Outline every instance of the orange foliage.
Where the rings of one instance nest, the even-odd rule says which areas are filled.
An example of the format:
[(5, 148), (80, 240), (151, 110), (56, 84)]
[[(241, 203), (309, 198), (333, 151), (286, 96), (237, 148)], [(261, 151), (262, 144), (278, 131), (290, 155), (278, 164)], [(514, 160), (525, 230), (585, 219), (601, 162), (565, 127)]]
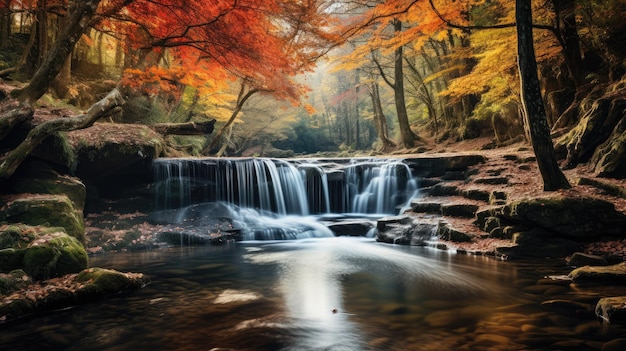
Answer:
[[(170, 91), (172, 82), (198, 87), (207, 87), (207, 81), (223, 80), (227, 76), (239, 78), (258, 89), (282, 97), (295, 99), (303, 92), (302, 88), (291, 80), (295, 75), (311, 68), (320, 51), (335, 39), (323, 29), (329, 24), (320, 7), (321, 1), (313, 0), (295, 2), (286, 0), (161, 0), (157, 1), (137, 0), (108, 0), (103, 6), (103, 13), (118, 13), (100, 24), (103, 28), (122, 33), (129, 43), (128, 52), (139, 65), (147, 68), (141, 71), (128, 70), (124, 82), (133, 87), (143, 87), (148, 92)], [(160, 52), (160, 59), (155, 62), (146, 61), (150, 52)]]

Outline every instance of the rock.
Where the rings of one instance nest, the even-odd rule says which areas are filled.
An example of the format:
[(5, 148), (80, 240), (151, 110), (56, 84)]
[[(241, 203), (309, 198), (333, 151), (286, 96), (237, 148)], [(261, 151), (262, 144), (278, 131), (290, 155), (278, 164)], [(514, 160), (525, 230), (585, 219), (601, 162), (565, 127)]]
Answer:
[(416, 158), (408, 158), (404, 160), (409, 166), (414, 176), (425, 177), (437, 177), (442, 176), (447, 172), (461, 171), (465, 170), (469, 167), (485, 162), (486, 159), (483, 155), (475, 154), (473, 155), (462, 155), (440, 156), (432, 156)]
[(371, 229), (375, 226), (370, 222), (363, 220), (358, 221), (342, 221), (335, 223), (333, 223), (326, 226), (337, 236), (366, 236)]
[[(481, 228), (486, 232), (491, 233), (494, 229), (499, 227), (501, 226), (501, 222), (499, 218), (495, 217), (487, 217), (485, 221), (484, 226)], [(502, 232), (502, 230), (499, 231)]]
[(566, 262), (569, 266), (580, 267), (588, 265), (591, 266), (605, 266), (609, 265), (608, 261), (604, 257), (600, 256), (587, 254), (579, 252), (575, 252), (572, 256), (567, 259)]
[(423, 246), (427, 240), (430, 240), (434, 235), (437, 229), (437, 223), (431, 223), (427, 221), (413, 221), (411, 217), (407, 216), (395, 216), (391, 217), (384, 217), (378, 221), (376, 229), (376, 241), (397, 244)]
[(80, 211), (84, 210), (86, 198), (86, 186), (77, 178), (59, 174), (51, 170), (46, 171), (39, 171), (37, 175), (33, 177), (21, 177), (16, 180), (11, 189), (16, 193), (43, 194), (65, 195), (71, 200), (73, 205), (76, 210)]
[(516, 233), (512, 235), (513, 243), (517, 245), (516, 251), (521, 255), (527, 257), (537, 257), (541, 258), (550, 257), (564, 257), (571, 254), (576, 251), (580, 250), (581, 244), (578, 242), (570, 239), (554, 237), (553, 233), (541, 228), (536, 227), (532, 229)]
[(443, 204), (441, 207), (441, 211), (442, 215), (446, 216), (457, 217), (470, 218), (474, 218), (475, 214), (479, 207), (478, 205), (472, 204)]
[(61, 276), (66, 274), (79, 272), (88, 266), (88, 256), (83, 246), (77, 239), (61, 232), (42, 235), (34, 240), (25, 251), (23, 261), (24, 267), (24, 271), (35, 279), (46, 279)]
[(609, 282), (613, 284), (626, 284), (626, 261), (618, 264), (607, 266), (586, 266), (577, 268), (570, 272), (568, 276), (575, 282), (587, 282), (591, 281), (596, 282)]
[[(15, 294), (9, 299), (0, 300), (0, 323), (13, 321), (33, 314), (70, 307), (82, 302), (87, 302), (97, 300), (109, 295), (116, 294), (124, 291), (143, 287), (150, 282), (149, 277), (139, 273), (123, 273), (112, 270), (97, 268), (88, 268), (75, 275), (68, 275), (62, 280), (52, 280), (39, 282), (34, 286), (22, 286), (22, 288), (36, 292), (30, 296), (23, 294)], [(16, 279), (27, 281), (24, 271), (15, 271)]]
[(18, 290), (23, 288), (32, 282), (31, 278), (27, 274), (27, 273), (20, 269), (9, 272), (8, 274), (0, 273), (0, 295), (8, 295), (14, 291)]
[(552, 236), (558, 236), (578, 240), (589, 241), (596, 240), (604, 236), (626, 236), (626, 215), (616, 210), (612, 203), (598, 198), (590, 197), (576, 197), (556, 194), (549, 196), (514, 201), (502, 208), (501, 216), (527, 227), (540, 227), (547, 231), (546, 235), (553, 232)]
[(468, 234), (464, 233), (453, 228), (447, 223), (443, 222), (438, 227), (437, 232), (437, 236), (441, 239), (450, 241), (455, 242), (468, 242), (472, 241), (472, 237)]
[(506, 193), (502, 191), (492, 191), (489, 197), (488, 202), (493, 205), (497, 205), (504, 204), (508, 197), (507, 193)]
[(191, 230), (173, 226), (163, 228), (157, 235), (157, 240), (172, 245), (221, 245), (230, 242), (243, 240), (242, 235), (240, 230), (225, 231), (218, 234), (216, 233), (203, 233), (195, 232)]
[(490, 196), (491, 196), (491, 192), (486, 190), (478, 189), (467, 189), (462, 191), (461, 195), (468, 199), (489, 202)]
[(86, 284), (76, 292), (78, 295), (84, 297), (88, 294), (92, 296), (93, 293), (101, 294), (105, 295), (143, 287), (150, 282), (150, 278), (144, 274), (138, 273), (124, 273), (113, 270), (100, 268), (91, 268), (81, 271), (76, 277), (75, 281)]
[(481, 178), (478, 178), (473, 181), (478, 184), (499, 185), (504, 185), (509, 183), (509, 179), (506, 177), (485, 177)]
[(457, 186), (451, 185), (447, 185), (439, 183), (427, 189), (423, 190), (427, 192), (432, 196), (454, 196), (460, 193)]
[(77, 210), (73, 205), (72, 201), (65, 195), (34, 195), (22, 198), (18, 198), (8, 202), (0, 216), (0, 220), (3, 219), (10, 223), (22, 223), (33, 226), (44, 225), (50, 227), (63, 227), (68, 234), (77, 238), (80, 242), (84, 242), (84, 233), (85, 229), (83, 219), (82, 210)]
[(603, 320), (608, 323), (626, 323), (626, 296), (620, 296), (614, 297), (601, 298), (596, 305), (595, 311), (596, 315)]
[(419, 199), (416, 199), (411, 201), (410, 206), (413, 212), (420, 213), (441, 213), (441, 203), (433, 202), (423, 202)]
[(147, 126), (141, 125), (102, 123), (96, 123), (90, 128), (68, 132), (68, 140), (76, 155), (77, 161), (75, 174), (87, 184), (97, 189), (98, 193), (105, 193), (109, 196), (123, 195), (125, 190), (148, 182), (152, 174), (152, 160), (165, 154), (166, 143), (162, 136)]

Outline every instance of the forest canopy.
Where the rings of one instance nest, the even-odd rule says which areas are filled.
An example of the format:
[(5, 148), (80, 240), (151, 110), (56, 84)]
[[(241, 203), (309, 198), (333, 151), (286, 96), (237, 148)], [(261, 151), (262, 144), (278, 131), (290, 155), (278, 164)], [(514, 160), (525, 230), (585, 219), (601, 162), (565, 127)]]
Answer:
[[(17, 88), (10, 94), (27, 108), (46, 95), (82, 112), (116, 87), (123, 92), (126, 104), (108, 118), (109, 122), (147, 124), (215, 121), (216, 132), (208, 136), (168, 137), (173, 146), (186, 146), (195, 155), (266, 155), (283, 150), (282, 154), (298, 154), (337, 150), (389, 152), (397, 149), (416, 150), (424, 138), (453, 141), (491, 135), (495, 146), (528, 137), (518, 71), (515, 2), (474, 0), (299, 1), (277, 0), (114, 0), (92, 1), (45, 0), (1, 0), (0, 5), (0, 77), (4, 83)], [(554, 135), (570, 135), (556, 151), (572, 165), (589, 160), (597, 145), (583, 147), (570, 132), (575, 129), (594, 103), (587, 98), (608, 92), (623, 93), (625, 65), (626, 4), (623, 0), (532, 1), (533, 40), (542, 97), (548, 124)], [(21, 123), (33, 123), (29, 116), (15, 121), (6, 115), (2, 120), (2, 139)]]

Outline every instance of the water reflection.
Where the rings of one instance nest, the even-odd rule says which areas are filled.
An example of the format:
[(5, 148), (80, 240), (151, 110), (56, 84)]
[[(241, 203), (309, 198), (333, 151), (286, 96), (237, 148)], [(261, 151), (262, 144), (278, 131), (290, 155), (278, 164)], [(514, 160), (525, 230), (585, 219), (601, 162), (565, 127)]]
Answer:
[[(372, 240), (346, 237), (274, 242), (251, 242), (219, 247), (185, 247), (133, 253), (112, 253), (92, 258), (92, 265), (126, 271), (139, 271), (151, 275), (152, 283), (144, 289), (69, 310), (38, 317), (19, 324), (0, 326), (0, 349), (5, 350), (202, 350), (309, 350), (313, 351), (374, 350), (535, 350), (562, 349), (565, 342), (573, 349), (601, 350), (603, 343), (624, 335), (624, 329), (618, 326), (605, 327), (593, 316), (593, 305), (601, 295), (626, 293), (616, 287), (607, 287), (606, 291), (543, 279), (544, 276), (563, 274), (568, 268), (551, 263), (500, 262), (489, 258), (461, 256), (431, 249), (378, 244)], [(572, 301), (568, 304), (542, 305), (544, 300)], [(563, 305), (588, 307), (570, 310)]]

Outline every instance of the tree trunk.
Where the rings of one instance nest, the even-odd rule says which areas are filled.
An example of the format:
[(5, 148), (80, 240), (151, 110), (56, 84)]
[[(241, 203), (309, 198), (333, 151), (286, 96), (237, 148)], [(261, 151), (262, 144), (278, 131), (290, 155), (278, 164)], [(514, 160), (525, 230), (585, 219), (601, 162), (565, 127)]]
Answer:
[(51, 49), (47, 54), (44, 61), (37, 70), (26, 87), (12, 91), (12, 95), (24, 104), (30, 106), (45, 94), (51, 83), (58, 74), (66, 60), (70, 55), (81, 36), (86, 30), (93, 15), (94, 15), (100, 0), (85, 0), (81, 1), (73, 1), (69, 10), (67, 24), (58, 35), (57, 39)]
[(381, 145), (381, 150), (384, 152), (391, 148), (396, 146), (388, 137), (388, 132), (386, 120), (382, 107), (380, 100), (379, 89), (378, 84), (372, 81), (370, 96), (372, 100), (374, 117), (375, 125)]
[(558, 165), (542, 99), (533, 44), (532, 19), (531, 0), (516, 0), (516, 21), (518, 45), (518, 60), (520, 76), (522, 97), (522, 103), (524, 107), (524, 114), (529, 130), (532, 144), (543, 180), (545, 191), (552, 191), (571, 187)]
[(41, 142), (51, 134), (61, 131), (68, 131), (87, 128), (100, 118), (121, 111), (120, 105), (123, 105), (124, 101), (119, 91), (115, 89), (104, 98), (93, 105), (86, 113), (79, 116), (68, 118), (58, 118), (44, 122), (31, 129), (26, 139), (6, 156), (0, 164), (0, 179), (7, 179), (12, 176), (19, 166)]
[(221, 128), (212, 140), (210, 144), (202, 150), (202, 154), (207, 155), (213, 150), (217, 149), (221, 142), (224, 133), (234, 122), (243, 107), (245, 103), (251, 96), (260, 91), (259, 89), (251, 89), (246, 94), (246, 83), (242, 82), (239, 94), (237, 100), (235, 108), (226, 124)]
[[(399, 46), (395, 51), (394, 56), (394, 71), (395, 81), (393, 85), (394, 97), (395, 106), (396, 106), (397, 117), (403, 145), (407, 148), (411, 148), (415, 146), (415, 142), (419, 139), (415, 133), (411, 130), (408, 118), (408, 114), (406, 108), (404, 86), (403, 59), (403, 47)], [(402, 30), (402, 22), (398, 20), (394, 20), (394, 30), (397, 35)]]

